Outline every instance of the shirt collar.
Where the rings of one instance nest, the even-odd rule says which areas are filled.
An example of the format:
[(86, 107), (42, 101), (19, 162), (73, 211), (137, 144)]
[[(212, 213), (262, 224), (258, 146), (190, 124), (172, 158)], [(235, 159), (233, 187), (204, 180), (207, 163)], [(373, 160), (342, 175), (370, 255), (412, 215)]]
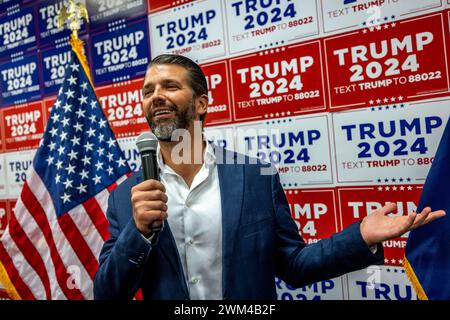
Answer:
[[(203, 164), (201, 170), (207, 169), (209, 171), (215, 167), (216, 163), (216, 157), (213, 146), (212, 145), (207, 139), (206, 141), (206, 146), (203, 159), (204, 159)], [(169, 173), (176, 174), (173, 170), (173, 169), (168, 166), (165, 165), (161, 152), (159, 143), (158, 142), (157, 149), (157, 163), (161, 174)]]

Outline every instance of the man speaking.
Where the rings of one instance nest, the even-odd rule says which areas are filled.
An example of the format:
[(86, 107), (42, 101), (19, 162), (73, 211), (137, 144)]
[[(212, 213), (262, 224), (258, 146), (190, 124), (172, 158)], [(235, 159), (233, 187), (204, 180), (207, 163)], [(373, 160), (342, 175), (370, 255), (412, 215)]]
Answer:
[(94, 295), (96, 299), (132, 299), (140, 287), (145, 299), (276, 299), (275, 276), (296, 287), (331, 278), (375, 264), (383, 263), (382, 241), (393, 238), (444, 215), (443, 210), (433, 212), (426, 207), (421, 214), (412, 213), (408, 216), (387, 217), (397, 206), (389, 204), (331, 237), (309, 245), (303, 241), (291, 216), (288, 204), (277, 173), (269, 167), (250, 158), (222, 149), (207, 142), (198, 129), (206, 115), (208, 104), (207, 82), (199, 66), (186, 57), (174, 55), (161, 55), (151, 61), (145, 77), (143, 89), (145, 117), (159, 142), (156, 153), (160, 181), (153, 179), (145, 180), (141, 173), (136, 173), (110, 194), (108, 213), (110, 239), (106, 241), (100, 255), (100, 265), (94, 280)]

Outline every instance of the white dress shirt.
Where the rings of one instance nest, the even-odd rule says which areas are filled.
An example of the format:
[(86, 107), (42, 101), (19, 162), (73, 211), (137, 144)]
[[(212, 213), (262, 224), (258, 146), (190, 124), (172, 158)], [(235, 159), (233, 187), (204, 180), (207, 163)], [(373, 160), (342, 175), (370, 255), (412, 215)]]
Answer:
[(160, 179), (165, 187), (168, 198), (168, 216), (167, 220), (175, 240), (187, 285), (191, 299), (197, 300), (202, 299), (222, 299), (222, 225), (221, 220), (222, 214), (220, 189), (216, 162), (213, 147), (206, 141), (204, 161), (200, 171), (196, 174), (190, 187), (186, 183), (182, 177), (169, 167), (165, 165), (158, 144), (157, 159), (160, 170)]

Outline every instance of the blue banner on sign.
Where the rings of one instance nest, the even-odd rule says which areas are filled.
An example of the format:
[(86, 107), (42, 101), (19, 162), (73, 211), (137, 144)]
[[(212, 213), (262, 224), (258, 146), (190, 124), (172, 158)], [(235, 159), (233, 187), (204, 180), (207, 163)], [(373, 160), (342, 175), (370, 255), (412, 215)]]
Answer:
[[(70, 37), (71, 32), (68, 28), (67, 25), (63, 28), (58, 28), (57, 23), (57, 18), (58, 14), (62, 7), (66, 6), (68, 2), (67, 0), (43, 0), (39, 1), (38, 16), (39, 25), (40, 41), (40, 46), (48, 45), (57, 42), (63, 41), (67, 42)], [(80, 19), (81, 23), (81, 28), (78, 32), (82, 34), (86, 33), (86, 25), (82, 19)]]
[(56, 94), (64, 80), (65, 70), (68, 63), (69, 63), (70, 57), (71, 48), (69, 44), (65, 46), (56, 48), (49, 48), (45, 50), (42, 50), (40, 55), (41, 67), (43, 78), (43, 95), (47, 96)]
[(17, 10), (9, 11), (9, 14), (0, 17), (0, 54), (7, 54), (20, 51), (31, 51), (36, 49), (35, 14), (33, 6), (23, 8), (17, 7)]
[(27, 4), (32, 2), (35, 0), (0, 0), (0, 15), (8, 14), (7, 13), (8, 9), (12, 7), (12, 6), (19, 5), (19, 6)]
[(97, 1), (87, 1), (86, 5), (89, 13), (90, 23), (90, 28), (95, 29), (103, 26), (107, 23), (113, 21), (123, 19), (128, 20), (147, 15), (147, 0), (99, 0)]
[(89, 45), (93, 79), (95, 85), (105, 85), (115, 82), (133, 79), (144, 75), (150, 59), (148, 29), (147, 17), (140, 20), (132, 22), (128, 22), (108, 28), (90, 37)]
[(2, 100), (2, 106), (30, 102), (28, 101), (36, 100), (41, 98), (41, 94), (39, 76), (38, 59), (37, 55), (31, 55), (26, 57), (13, 59), (12, 61), (0, 64), (0, 89)]

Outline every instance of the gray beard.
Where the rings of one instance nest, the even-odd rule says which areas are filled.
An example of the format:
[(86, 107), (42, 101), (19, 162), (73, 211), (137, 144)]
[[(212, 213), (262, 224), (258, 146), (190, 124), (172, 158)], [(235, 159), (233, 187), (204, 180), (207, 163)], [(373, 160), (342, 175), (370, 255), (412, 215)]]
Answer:
[(151, 126), (152, 131), (158, 139), (158, 140), (163, 141), (171, 141), (172, 133), (177, 129), (179, 129), (179, 124), (178, 117), (174, 119), (172, 119), (169, 121), (164, 121), (163, 123), (159, 122), (160, 123), (151, 122), (150, 126)]

